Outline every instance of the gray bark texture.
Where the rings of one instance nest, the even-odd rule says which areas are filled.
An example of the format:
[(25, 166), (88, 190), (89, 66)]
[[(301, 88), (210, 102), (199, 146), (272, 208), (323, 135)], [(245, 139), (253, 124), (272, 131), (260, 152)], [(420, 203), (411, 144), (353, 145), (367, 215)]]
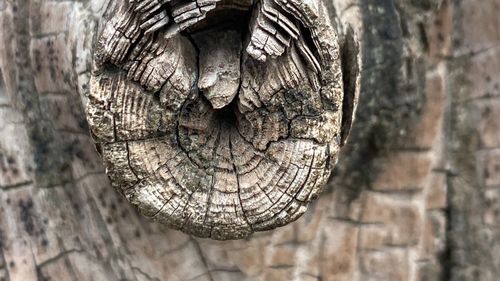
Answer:
[[(167, 22), (161, 12), (141, 22), (142, 35), (163, 33), (133, 44), (134, 47), (144, 46), (137, 54), (178, 58), (177, 67), (162, 63), (162, 71), (142, 77), (149, 63), (131, 59), (135, 50), (126, 51), (121, 61), (119, 56), (106, 57), (106, 51), (99, 51), (105, 21), (120, 13), (115, 12), (123, 2), (106, 0), (0, 0), (0, 280), (495, 280), (500, 276), (500, 12), (499, 0), (350, 0), (325, 2), (321, 11), (338, 33), (338, 60), (343, 89), (336, 104), (355, 89), (356, 39), (361, 50), (361, 89), (356, 117), (346, 144), (338, 155), (330, 151), (339, 160), (321, 194), (322, 184), (310, 186), (319, 193), (300, 218), (295, 217), (271, 222), (270, 227), (256, 227), (256, 231), (288, 224), (268, 231), (251, 233), (254, 230), (238, 226), (258, 226), (263, 218), (241, 213), (245, 206), (226, 216), (231, 223), (227, 229), (206, 230), (188, 215), (182, 218), (194, 227), (178, 226), (170, 213), (161, 224), (146, 217), (165, 210), (143, 207), (150, 203), (120, 189), (128, 184), (119, 180), (143, 179), (157, 157), (169, 157), (172, 151), (134, 160), (129, 151), (148, 153), (147, 144), (120, 141), (120, 138), (145, 142), (150, 121), (162, 122), (164, 110), (136, 120), (144, 123), (127, 123), (134, 118), (100, 108), (95, 95), (126, 89), (123, 96), (133, 97), (137, 93), (139, 101), (129, 105), (133, 112), (146, 112), (137, 109), (149, 102), (176, 106), (176, 101), (186, 90), (178, 86), (170, 91), (180, 95), (162, 95), (159, 87), (166, 82), (153, 79), (168, 74), (168, 79), (187, 80), (197, 70), (196, 86), (204, 94), (193, 93), (189, 112), (177, 120), (176, 136), (183, 144), (182, 153), (202, 151), (197, 146), (207, 147), (210, 127), (226, 138), (227, 146), (264, 155), (273, 145), (294, 135), (313, 139), (323, 135), (321, 126), (297, 126), (311, 131), (280, 132), (280, 126), (253, 135), (250, 129), (234, 134), (235, 123), (221, 122), (251, 112), (262, 91), (244, 93), (245, 79), (266, 83), (298, 57), (311, 71), (291, 75), (299, 80), (275, 86), (281, 89), (309, 88), (303, 92), (312, 94), (295, 102), (305, 103), (306, 107), (283, 103), (279, 99), (266, 101), (268, 112), (255, 112), (253, 128), (260, 123), (281, 124), (281, 119), (264, 120), (283, 109), (291, 111), (315, 109), (315, 69), (322, 61), (307, 28), (320, 28), (292, 22), (299, 27), (287, 44), (261, 48), (257, 21), (267, 27), (286, 22), (266, 24), (268, 10), (257, 10), (248, 19), (244, 16), (232, 25), (236, 30), (210, 28), (225, 23), (216, 20), (238, 17), (228, 11), (208, 11), (214, 2), (248, 9), (245, 1), (201, 1), (195, 4), (207, 11), (207, 19), (190, 21), (186, 8), (167, 7), (168, 15), (176, 15)], [(219, 178), (239, 183), (219, 187), (242, 187), (241, 182), (233, 175), (245, 167), (237, 167), (234, 155), (225, 151), (192, 155), (190, 161), (223, 166), (233, 172)], [(341, 139), (328, 146), (338, 150), (351, 123), (345, 121), (332, 127)], [(336, 110), (347, 116), (354, 110), (353, 97)], [(171, 228), (219, 239), (246, 237), (227, 241), (199, 238)], [(130, 175), (123, 170), (112, 170), (116, 162), (134, 167)], [(240, 203), (242, 190), (224, 190)], [(240, 20), (245, 20), (248, 37), (239, 36)], [(149, 2), (152, 9), (165, 1), (126, 1), (133, 6), (140, 2)], [(242, 63), (246, 56), (262, 61), (255, 65)], [(209, 216), (206, 226), (225, 226)], [(106, 128), (106, 114), (111, 113), (112, 131)], [(201, 186), (203, 175), (188, 179)], [(287, 3), (284, 1), (262, 1), (258, 3)], [(161, 141), (157, 135), (154, 146), (158, 148)], [(238, 111), (223, 110), (228, 104)], [(265, 208), (266, 198), (257, 200)], [(330, 140), (312, 142), (315, 146)]]

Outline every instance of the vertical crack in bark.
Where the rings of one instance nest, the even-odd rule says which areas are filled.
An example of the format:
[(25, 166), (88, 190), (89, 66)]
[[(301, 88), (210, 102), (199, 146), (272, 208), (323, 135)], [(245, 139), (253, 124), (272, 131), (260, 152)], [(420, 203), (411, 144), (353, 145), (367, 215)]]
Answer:
[(452, 276), (452, 272), (451, 271), (453, 267), (452, 262), (452, 251), (453, 245), (452, 238), (449, 233), (452, 233), (452, 225), (453, 221), (452, 212), (452, 205), (451, 201), (453, 197), (453, 182), (452, 178), (456, 176), (450, 171), (446, 171), (446, 181), (447, 189), (446, 200), (445, 219), (446, 217), (445, 241), (446, 245), (442, 253), (439, 258), (441, 265), (442, 271), (440, 280), (444, 281), (451, 280)]
[(95, 70), (92, 76), (87, 115), (96, 143), (102, 147), (108, 174), (114, 185), (126, 190), (125, 195), (142, 213), (190, 234), (217, 239), (230, 239), (246, 237), (255, 231), (271, 229), (292, 222), (305, 212), (308, 203), (318, 196), (329, 177), (331, 166), (349, 130), (355, 108), (358, 78), (357, 51), (352, 49), (349, 57), (342, 57), (337, 35), (320, 0), (302, 4), (273, 0), (254, 1), (242, 0), (237, 3), (226, 0), (200, 3), (192, 1), (164, 2), (156, 0), (135, 0), (129, 3), (118, 3), (103, 23), (95, 50)]
[(199, 256), (206, 270), (206, 274), (208, 275), (210, 281), (214, 281), (206, 258), (197, 240), (191, 238), (190, 240), (195, 248), (196, 252)]
[(42, 111), (40, 103), (40, 97), (37, 91), (34, 79), (34, 72), (32, 68), (30, 48), (31, 44), (30, 25), (30, 0), (23, 0), (14, 2), (17, 11), (13, 15), (15, 37), (14, 40), (16, 51), (15, 53), (16, 71), (15, 75), (18, 82), (17, 87), (17, 98), (26, 121), (26, 127), (33, 151), (35, 166), (35, 176), (40, 186), (46, 187), (68, 182), (72, 180), (72, 176), (67, 163), (70, 156), (67, 152), (69, 144), (64, 141), (57, 138), (55, 131), (54, 125), (50, 122), (46, 112)]

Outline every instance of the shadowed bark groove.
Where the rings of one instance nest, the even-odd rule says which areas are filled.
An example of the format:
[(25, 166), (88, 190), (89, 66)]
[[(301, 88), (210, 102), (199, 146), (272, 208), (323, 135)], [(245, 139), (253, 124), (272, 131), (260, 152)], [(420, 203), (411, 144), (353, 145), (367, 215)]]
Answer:
[[(309, 203), (321, 193), (337, 160), (339, 150), (349, 133), (359, 90), (359, 60), (356, 40), (351, 36), (345, 36), (345, 44), (341, 43), (326, 8), (320, 0), (306, 2), (281, 0), (197, 1), (134, 0), (110, 4), (94, 49), (94, 66), (86, 111), (95, 142), (102, 154), (112, 184), (144, 215), (190, 234), (217, 239), (232, 239), (245, 237), (256, 231), (269, 230), (292, 222), (305, 212)], [(350, 50), (340, 50), (341, 44)]]

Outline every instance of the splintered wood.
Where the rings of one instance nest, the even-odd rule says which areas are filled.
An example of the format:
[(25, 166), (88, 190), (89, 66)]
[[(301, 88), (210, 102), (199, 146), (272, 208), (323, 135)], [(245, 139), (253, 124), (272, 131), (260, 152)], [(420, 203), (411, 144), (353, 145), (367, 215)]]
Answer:
[[(358, 60), (350, 58), (347, 64), (341, 62), (341, 48), (337, 34), (321, 1), (264, 0), (257, 2), (246, 0), (204, 0), (192, 1), (140, 0), (120, 1), (109, 4), (108, 16), (101, 23), (100, 34), (94, 49), (94, 68), (86, 112), (94, 140), (107, 167), (107, 173), (113, 185), (144, 215), (190, 234), (217, 239), (233, 239), (246, 237), (256, 231), (269, 230), (292, 222), (305, 212), (309, 203), (321, 193), (337, 160), (339, 150), (352, 122), (358, 86), (344, 87), (345, 81), (358, 81)], [(352, 76), (347, 80), (343, 72)]]

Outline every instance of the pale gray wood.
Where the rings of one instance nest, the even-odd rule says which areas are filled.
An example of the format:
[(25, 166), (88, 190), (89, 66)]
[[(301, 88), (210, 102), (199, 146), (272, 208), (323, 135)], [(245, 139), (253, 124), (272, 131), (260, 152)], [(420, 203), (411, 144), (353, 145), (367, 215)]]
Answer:
[[(266, 0), (258, 3), (246, 2), (236, 10), (232, 1), (199, 3), (186, 1), (167, 3), (152, 1), (121, 2), (109, 5), (108, 15), (100, 21), (101, 29), (94, 50), (95, 66), (86, 108), (89, 123), (96, 145), (100, 148), (111, 182), (143, 215), (189, 234), (217, 239), (244, 238), (256, 231), (269, 230), (292, 222), (302, 215), (311, 201), (318, 197), (325, 186), (349, 131), (359, 89), (359, 54), (356, 39), (352, 38), (349, 45), (351, 57), (342, 57), (338, 33), (322, 1), (318, 0), (303, 3)], [(163, 13), (167, 9), (172, 11), (171, 15)]]

